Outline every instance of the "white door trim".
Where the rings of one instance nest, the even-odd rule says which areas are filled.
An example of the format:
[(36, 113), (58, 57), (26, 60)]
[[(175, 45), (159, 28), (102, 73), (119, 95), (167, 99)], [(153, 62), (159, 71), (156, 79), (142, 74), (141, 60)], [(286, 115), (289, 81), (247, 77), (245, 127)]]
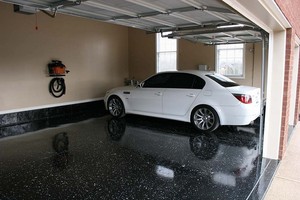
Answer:
[(272, 159), (278, 159), (279, 157), (280, 138), (281, 130), (282, 111), (283, 95), (284, 79), (285, 61), (286, 29), (291, 27), (291, 26), (278, 7), (274, 0), (222, 0), (247, 18), (269, 33), (268, 65), (267, 69), (267, 91), (266, 95), (267, 99), (266, 110), (264, 135), (263, 156)]

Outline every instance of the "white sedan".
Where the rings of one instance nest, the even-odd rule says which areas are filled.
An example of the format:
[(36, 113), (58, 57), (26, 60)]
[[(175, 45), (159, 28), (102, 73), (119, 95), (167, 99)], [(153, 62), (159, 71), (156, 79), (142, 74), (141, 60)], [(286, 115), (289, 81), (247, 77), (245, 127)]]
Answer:
[(152, 76), (144, 81), (136, 87), (132, 86), (128, 86), (115, 88), (107, 92), (104, 99), (106, 108), (113, 117), (122, 117), (126, 114), (136, 114), (182, 121), (187, 122), (191, 122), (198, 130), (210, 132), (222, 125), (245, 125), (249, 124), (257, 118), (260, 114), (260, 89), (255, 87), (241, 86), (228, 78), (219, 74), (212, 72), (193, 70), (185, 71), (163, 72)]

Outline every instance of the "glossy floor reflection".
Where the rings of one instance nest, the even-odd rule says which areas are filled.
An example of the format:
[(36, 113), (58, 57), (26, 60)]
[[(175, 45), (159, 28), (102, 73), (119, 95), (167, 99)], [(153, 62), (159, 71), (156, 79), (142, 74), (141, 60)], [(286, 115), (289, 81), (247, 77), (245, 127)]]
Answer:
[(264, 159), (259, 155), (257, 126), (239, 127), (223, 127), (210, 134), (199, 133), (187, 123), (137, 116), (129, 116), (120, 120), (106, 116), (77, 123), (59, 126), (12, 137), (0, 139), (0, 199), (190, 199), (258, 199), (262, 198), (277, 165), (275, 161)]

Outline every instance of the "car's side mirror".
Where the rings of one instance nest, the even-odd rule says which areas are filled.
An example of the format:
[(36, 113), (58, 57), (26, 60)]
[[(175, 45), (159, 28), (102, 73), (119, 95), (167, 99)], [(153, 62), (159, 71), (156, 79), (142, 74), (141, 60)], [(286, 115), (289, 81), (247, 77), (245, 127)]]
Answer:
[(144, 82), (142, 82), (138, 84), (137, 87), (142, 88), (144, 84)]

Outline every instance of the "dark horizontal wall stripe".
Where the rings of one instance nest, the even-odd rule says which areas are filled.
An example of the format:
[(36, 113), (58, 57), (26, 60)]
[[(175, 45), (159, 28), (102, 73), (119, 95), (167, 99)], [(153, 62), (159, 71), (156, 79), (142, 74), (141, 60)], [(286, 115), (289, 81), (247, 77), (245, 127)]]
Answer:
[(56, 107), (41, 109), (5, 114), (0, 115), (0, 138), (10, 136), (22, 134), (27, 132), (32, 131), (38, 130), (43, 128), (55, 126), (63, 124), (68, 123), (79, 121), (90, 118), (103, 116), (106, 113), (103, 100), (84, 103), (69, 105)]

